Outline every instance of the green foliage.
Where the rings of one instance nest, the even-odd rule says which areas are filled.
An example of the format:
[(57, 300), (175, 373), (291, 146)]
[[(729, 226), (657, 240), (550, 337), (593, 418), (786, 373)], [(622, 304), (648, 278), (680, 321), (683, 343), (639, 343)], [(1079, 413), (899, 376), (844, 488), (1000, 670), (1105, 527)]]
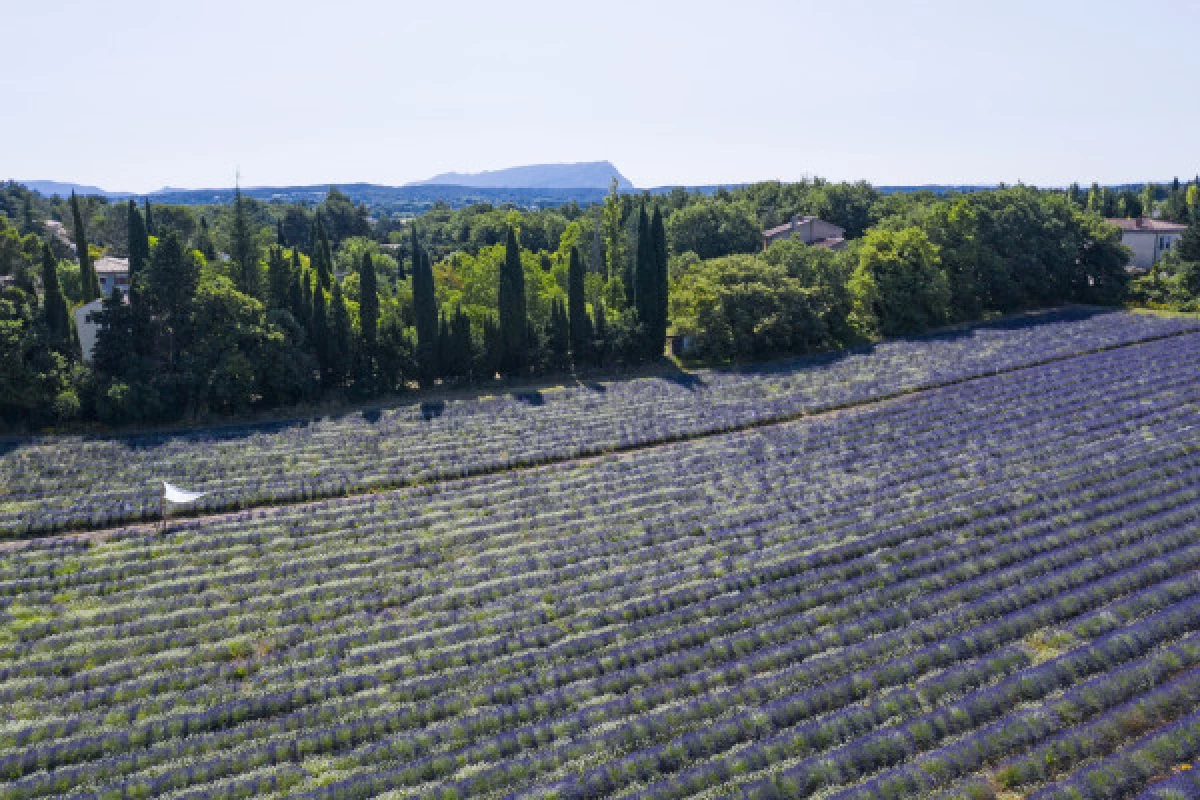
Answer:
[(370, 252), (364, 252), (359, 270), (359, 310), (360, 326), (363, 351), (373, 357), (376, 348), (379, 312), (379, 303), (376, 270)]
[(154, 246), (145, 275), (146, 299), (154, 314), (166, 325), (177, 330), (184, 324), (191, 309), (191, 304), (199, 284), (199, 266), (193, 251), (186, 251), (178, 235), (173, 231), (167, 231)]
[(586, 305), (585, 292), (585, 272), (576, 247), (571, 247), (569, 257), (568, 300), (568, 322), (570, 350), (577, 364), (587, 363), (591, 357), (592, 328)]
[(53, 415), (54, 400), (64, 391), (71, 388), (71, 370), (69, 361), (61, 352), (59, 344), (50, 340), (45, 320), (38, 306), (36, 294), (15, 286), (0, 287), (0, 422), (10, 426), (21, 423), (37, 425), (59, 422)]
[(76, 195), (72, 191), (70, 201), (73, 226), (73, 236), (76, 246), (80, 271), (81, 293), (81, 301), (86, 303), (100, 297), (100, 287), (97, 275), (91, 260), (86, 231)]
[(882, 230), (869, 232), (858, 252), (858, 261), (849, 283), (853, 307), (852, 318), (858, 330), (867, 335), (878, 333), (889, 336), (917, 333), (947, 322), (950, 310), (950, 292), (946, 276), (942, 271), (937, 248), (923, 231), (916, 227), (897, 232)]
[(42, 274), (43, 304), (45, 323), (50, 345), (64, 355), (69, 355), (72, 333), (72, 324), (67, 305), (58, 280), (58, 263), (48, 243), (43, 248)]
[(323, 289), (328, 289), (332, 280), (333, 260), (331, 245), (320, 211), (315, 216), (314, 228), (312, 236), (313, 247), (312, 252), (312, 267), (316, 274), (319, 286)]
[(416, 227), (413, 226), (411, 233), (413, 311), (416, 331), (416, 355), (419, 369), (424, 380), (429, 380), (439, 372), (436, 361), (437, 351), (438, 323), (439, 315), (432, 266), (428, 255), (419, 244)]
[(686, 354), (693, 357), (718, 360), (754, 358), (786, 353), (802, 353), (834, 345), (826, 318), (830, 312), (820, 290), (803, 285), (780, 264), (772, 264), (757, 256), (735, 255), (702, 262), (683, 274), (673, 285), (670, 298), (672, 319), (676, 334), (682, 336), (687, 344)]
[(239, 188), (235, 190), (233, 209), (233, 225), (230, 240), (230, 254), (234, 269), (234, 283), (240, 292), (256, 297), (260, 292), (259, 252), (247, 206)]
[(749, 204), (717, 199), (705, 199), (681, 209), (670, 216), (666, 223), (666, 238), (671, 251), (677, 253), (693, 251), (703, 260), (736, 253), (752, 253), (761, 247), (761, 228)]
[(504, 372), (515, 373), (522, 371), (528, 362), (528, 317), (526, 308), (525, 275), (514, 230), (509, 227), (505, 249), (505, 258), (500, 270), (498, 285), (498, 315), (503, 354), (502, 361)]
[(128, 227), (127, 248), (131, 279), (141, 275), (150, 257), (150, 251), (149, 236), (140, 212), (134, 201), (130, 200), (128, 204)]
[(288, 308), (293, 284), (292, 266), (285, 257), (282, 247), (277, 245), (270, 248), (268, 252), (267, 269), (267, 304), (269, 308), (276, 309)]

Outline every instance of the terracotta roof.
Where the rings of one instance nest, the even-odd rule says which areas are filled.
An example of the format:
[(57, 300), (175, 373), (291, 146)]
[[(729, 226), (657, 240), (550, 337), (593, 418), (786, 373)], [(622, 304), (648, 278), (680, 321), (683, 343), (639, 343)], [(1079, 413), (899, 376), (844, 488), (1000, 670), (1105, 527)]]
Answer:
[(1117, 226), (1123, 231), (1137, 232), (1180, 233), (1186, 230), (1187, 225), (1143, 217), (1141, 218), (1106, 218), (1107, 222)]
[(129, 263), (127, 258), (103, 257), (98, 260), (95, 264), (95, 269), (97, 274), (106, 273), (129, 273)]

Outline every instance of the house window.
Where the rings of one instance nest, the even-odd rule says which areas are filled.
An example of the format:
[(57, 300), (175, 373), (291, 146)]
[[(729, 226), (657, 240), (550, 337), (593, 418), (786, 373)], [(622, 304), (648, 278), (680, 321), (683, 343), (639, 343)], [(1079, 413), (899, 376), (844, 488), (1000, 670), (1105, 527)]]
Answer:
[(123, 276), (119, 276), (115, 278), (115, 283), (118, 285), (126, 285), (128, 282), (127, 278)]

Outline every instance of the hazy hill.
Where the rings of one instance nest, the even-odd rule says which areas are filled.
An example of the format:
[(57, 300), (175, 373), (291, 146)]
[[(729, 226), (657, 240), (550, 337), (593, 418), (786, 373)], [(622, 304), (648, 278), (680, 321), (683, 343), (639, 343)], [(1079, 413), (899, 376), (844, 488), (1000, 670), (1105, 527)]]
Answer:
[(132, 193), (122, 192), (113, 192), (94, 186), (49, 180), (23, 180), (18, 182), (30, 189), (47, 197), (58, 195), (67, 198), (73, 191), (82, 196), (96, 195), (110, 197), (129, 197)]
[(598, 161), (581, 163), (528, 165), (475, 173), (444, 173), (424, 181), (418, 181), (408, 185), (432, 185), (459, 186), (473, 188), (543, 188), (565, 189), (588, 188), (607, 189), (613, 177), (617, 178), (619, 190), (633, 190), (633, 186), (610, 161)]

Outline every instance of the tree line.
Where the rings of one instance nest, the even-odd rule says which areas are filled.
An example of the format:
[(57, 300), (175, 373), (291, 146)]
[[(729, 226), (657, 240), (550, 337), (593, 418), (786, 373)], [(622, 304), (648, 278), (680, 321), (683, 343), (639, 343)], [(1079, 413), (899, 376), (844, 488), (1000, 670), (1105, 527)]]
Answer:
[[(9, 428), (85, 422), (142, 424), (317, 402), (376, 397), (420, 385), (488, 382), (565, 370), (638, 363), (661, 356), (669, 330), (685, 356), (709, 360), (755, 358), (827, 349), (1011, 311), (1070, 302), (1119, 303), (1128, 298), (1182, 308), (1194, 279), (1187, 260), (1168, 260), (1152, 286), (1142, 278), (1129, 287), (1118, 232), (1100, 219), (1106, 202), (1132, 210), (1126, 194), (1012, 187), (947, 196), (924, 192), (885, 195), (866, 184), (830, 184), (819, 180), (792, 184), (769, 182), (708, 194), (678, 190), (652, 196), (613, 192), (588, 208), (437, 207), (419, 218), (396, 219), (355, 204), (335, 188), (317, 205), (265, 203), (236, 194), (228, 206), (182, 207), (87, 197), (43, 198), (10, 183), (0, 189), (0, 418)], [(70, 310), (100, 294), (94, 264), (102, 254), (129, 258), (131, 282), (103, 300), (93, 361), (85, 363)], [(819, 215), (845, 228), (850, 241), (839, 251), (782, 241), (762, 252), (761, 231), (800, 213)], [(1191, 183), (1152, 188), (1144, 197), (1155, 213), (1194, 219), (1200, 191)], [(46, 230), (45, 220), (58, 220), (75, 246)]]

